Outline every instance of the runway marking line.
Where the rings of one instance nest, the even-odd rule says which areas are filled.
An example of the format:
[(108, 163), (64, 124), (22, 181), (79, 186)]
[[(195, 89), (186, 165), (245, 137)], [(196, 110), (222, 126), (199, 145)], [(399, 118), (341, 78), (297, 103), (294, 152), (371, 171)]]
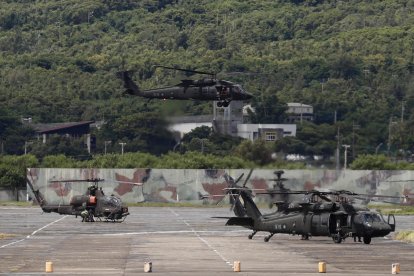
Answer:
[[(194, 233), (194, 230), (172, 230), (170, 231), (150, 231), (134, 232), (114, 233), (108, 233), (102, 234), (100, 235), (107, 236), (114, 236), (141, 235), (162, 234), (171, 234), (190, 233)], [(246, 230), (205, 230), (201, 231), (196, 231), (199, 233), (250, 233), (250, 231)], [(97, 235), (95, 234), (91, 234), (95, 236)]]
[[(216, 249), (206, 240), (199, 235), (199, 232), (194, 229), (185, 219), (181, 218), (180, 218), (181, 220), (185, 224), (190, 228), (192, 233), (209, 248), (221, 258), (226, 264), (231, 266), (232, 268), (233, 266), (229, 260), (228, 260)], [(173, 213), (176, 217), (180, 217), (181, 216), (179, 214), (172, 209), (170, 208), (168, 208), (171, 213)]]
[(16, 241), (0, 246), (0, 248), (4, 248), (9, 246), (12, 245), (19, 243), (27, 239), (29, 239), (37, 233), (42, 230), (64, 219), (68, 216), (66, 214), (65, 216), (54, 221), (32, 232), (31, 234), (20, 240)]

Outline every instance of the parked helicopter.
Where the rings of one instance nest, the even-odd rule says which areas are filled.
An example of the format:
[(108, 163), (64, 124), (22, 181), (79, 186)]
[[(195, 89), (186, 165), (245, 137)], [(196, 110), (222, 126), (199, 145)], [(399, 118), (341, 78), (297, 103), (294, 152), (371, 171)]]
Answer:
[(158, 67), (174, 70), (212, 76), (209, 78), (205, 78), (197, 80), (187, 79), (183, 80), (177, 85), (173, 86), (141, 91), (139, 87), (132, 79), (130, 75), (132, 71), (121, 71), (116, 74), (124, 83), (125, 93), (151, 99), (166, 99), (187, 100), (189, 99), (211, 101), (217, 101), (217, 107), (227, 107), (232, 100), (239, 100), (240, 101), (252, 99), (252, 95), (246, 92), (241, 85), (225, 80), (220, 80), (216, 78), (216, 74), (210, 72), (206, 72), (163, 66), (155, 66)]
[[(313, 191), (290, 191), (286, 192), (274, 191), (258, 193), (256, 194), (281, 194), (285, 193), (305, 196), (305, 200), (301, 202), (288, 202), (280, 201), (275, 203), (278, 208), (278, 211), (268, 214), (262, 214), (253, 200), (253, 194), (251, 189), (246, 188), (246, 184), (251, 173), (249, 175), (242, 186), (237, 185), (241, 178), (240, 176), (236, 181), (229, 176), (225, 177), (228, 184), (227, 192), (230, 196), (231, 205), (236, 217), (229, 217), (226, 225), (235, 225), (244, 227), (254, 231), (247, 237), (251, 240), (255, 234), (260, 231), (271, 233), (263, 239), (267, 243), (273, 235), (277, 233), (282, 233), (296, 235), (301, 235), (303, 239), (308, 239), (312, 236), (324, 236), (331, 237), (335, 243), (340, 243), (348, 237), (353, 237), (354, 241), (359, 240), (362, 236), (364, 244), (370, 244), (373, 237), (384, 237), (395, 230), (395, 216), (389, 215), (386, 222), (381, 214), (370, 210), (366, 207), (354, 205), (350, 200), (350, 196), (361, 196), (361, 195), (346, 191), (331, 191), (327, 192)], [(334, 199), (328, 198), (331, 196), (335, 197)]]
[(81, 195), (74, 195), (68, 204), (49, 204), (39, 190), (34, 188), (29, 178), (27, 182), (40, 206), (44, 212), (49, 213), (53, 212), (61, 214), (80, 216), (82, 217), (82, 222), (94, 222), (97, 217), (100, 221), (102, 218), (106, 221), (117, 222), (122, 222), (129, 215), (128, 208), (125, 204), (123, 204), (120, 198), (114, 195), (109, 196), (104, 194), (102, 187), (98, 187), (98, 183), (103, 181), (103, 179), (93, 178), (94, 179), (74, 180), (68, 180), (50, 181), (59, 183), (64, 182), (76, 183), (77, 182), (87, 182), (92, 183), (88, 188), (85, 194)]

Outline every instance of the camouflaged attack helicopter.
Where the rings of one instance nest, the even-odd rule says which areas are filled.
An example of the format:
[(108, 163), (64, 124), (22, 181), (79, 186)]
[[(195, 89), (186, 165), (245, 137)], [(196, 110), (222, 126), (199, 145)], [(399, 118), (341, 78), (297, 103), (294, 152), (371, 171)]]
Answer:
[[(101, 187), (98, 187), (98, 183), (103, 181), (103, 179), (93, 178), (94, 179), (50, 181), (59, 183), (66, 182), (74, 183), (85, 182), (91, 183), (84, 195), (73, 195), (69, 203), (70, 204), (51, 204), (47, 202), (43, 195), (39, 190), (34, 188), (30, 180), (28, 178), (27, 182), (40, 206), (44, 212), (49, 213), (53, 212), (65, 215), (73, 215), (82, 217), (82, 222), (93, 222), (97, 219), (101, 221), (102, 220), (109, 222), (122, 222), (129, 215), (128, 208), (125, 204), (123, 204), (120, 198), (114, 195), (105, 195)], [(130, 183), (136, 185), (143, 185), (139, 183)]]
[(147, 90), (142, 91), (136, 83), (131, 79), (131, 71), (123, 71), (116, 74), (123, 82), (126, 89), (125, 93), (128, 94), (151, 99), (163, 99), (186, 100), (190, 99), (194, 100), (213, 101), (217, 101), (217, 107), (227, 107), (232, 100), (242, 101), (251, 99), (252, 95), (246, 92), (241, 85), (229, 81), (217, 79), (215, 73), (192, 70), (163, 66), (154, 66), (156, 67), (205, 75), (211, 76), (210, 77), (196, 80), (188, 79), (181, 80), (181, 82), (174, 86), (165, 87)]
[(251, 171), (242, 186), (237, 185), (243, 175), (239, 177), (236, 181), (229, 176), (225, 176), (228, 186), (226, 194), (230, 195), (231, 209), (235, 212), (236, 217), (228, 217), (227, 225), (234, 226), (241, 226), (252, 230), (254, 232), (247, 237), (251, 240), (255, 234), (260, 231), (271, 233), (263, 239), (267, 243), (273, 235), (277, 233), (281, 233), (295, 235), (301, 235), (302, 239), (306, 240), (313, 236), (322, 236), (331, 237), (335, 243), (340, 243), (349, 237), (353, 237), (355, 242), (358, 237), (358, 242), (362, 237), (365, 244), (370, 244), (372, 238), (379, 237), (384, 237), (395, 230), (395, 216), (389, 215), (386, 222), (382, 215), (365, 207), (353, 204), (351, 198), (362, 198), (367, 195), (358, 194), (346, 191), (331, 191), (327, 192), (315, 191), (271, 191), (259, 192), (255, 194), (304, 195), (303, 201), (293, 202), (287, 202), (283, 201), (275, 202), (278, 209), (275, 212), (263, 215), (253, 200), (253, 191), (245, 186), (251, 174)]

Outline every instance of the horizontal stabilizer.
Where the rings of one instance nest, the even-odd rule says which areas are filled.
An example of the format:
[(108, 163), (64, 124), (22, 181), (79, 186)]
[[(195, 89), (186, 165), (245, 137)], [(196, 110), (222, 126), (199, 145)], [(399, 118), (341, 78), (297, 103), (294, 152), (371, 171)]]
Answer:
[(247, 227), (253, 227), (254, 223), (253, 219), (248, 217), (232, 217), (227, 221), (226, 225), (235, 225)]

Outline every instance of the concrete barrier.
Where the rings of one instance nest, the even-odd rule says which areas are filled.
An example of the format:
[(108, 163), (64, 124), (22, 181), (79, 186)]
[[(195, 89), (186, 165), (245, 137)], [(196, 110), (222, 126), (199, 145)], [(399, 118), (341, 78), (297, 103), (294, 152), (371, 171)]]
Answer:
[(152, 262), (145, 262), (144, 265), (144, 272), (148, 273), (151, 272), (152, 272)]
[(241, 265), (240, 261), (234, 261), (233, 270), (235, 272), (241, 272)]
[(400, 264), (398, 263), (393, 263), (392, 266), (392, 274), (399, 274), (400, 272)]
[(45, 271), (46, 273), (50, 273), (53, 272), (53, 262), (50, 261), (46, 261), (45, 267)]
[(319, 262), (318, 267), (319, 274), (320, 273), (326, 273), (326, 262)]

